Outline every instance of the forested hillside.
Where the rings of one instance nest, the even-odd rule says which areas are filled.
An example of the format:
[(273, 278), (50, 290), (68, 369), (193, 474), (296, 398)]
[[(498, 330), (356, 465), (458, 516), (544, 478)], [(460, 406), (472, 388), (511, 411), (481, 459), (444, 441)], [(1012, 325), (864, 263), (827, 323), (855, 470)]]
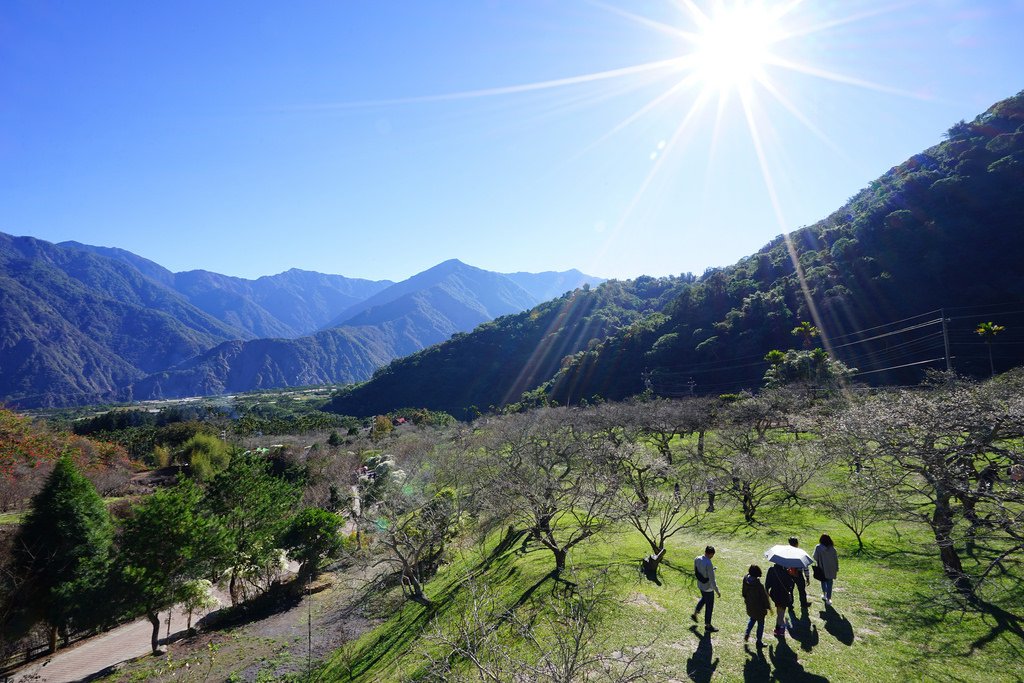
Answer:
[(338, 413), (363, 416), (389, 411), (397, 407), (414, 406), (444, 411), (460, 417), (469, 417), (492, 406), (517, 401), (524, 392), (533, 388), (557, 371), (562, 359), (617, 331), (624, 331), (625, 338), (633, 338), (661, 320), (660, 312), (686, 285), (689, 279), (642, 277), (630, 282), (608, 281), (595, 288), (583, 287), (523, 313), (506, 316), (482, 325), (471, 333), (456, 335), (449, 341), (396, 361), (375, 373), (371, 381), (343, 392), (330, 403), (327, 409)]
[[(776, 240), (730, 267), (711, 269), (693, 282), (676, 282), (667, 305), (633, 308), (634, 316), (606, 327), (592, 325), (588, 314), (579, 315), (593, 294), (579, 292), (558, 302), (496, 323), (380, 370), (372, 381), (335, 400), (333, 409), (362, 415), (410, 405), (431, 407), (462, 415), (469, 409), (518, 401), (521, 393), (545, 384), (543, 393), (560, 404), (594, 397), (621, 398), (649, 389), (661, 395), (720, 393), (758, 386), (768, 365), (763, 356), (770, 350), (801, 345), (791, 331), (805, 321), (817, 329), (825, 346), (859, 372), (858, 380), (882, 383), (917, 381), (925, 367), (945, 368), (944, 332), (951, 344), (950, 361), (953, 369), (983, 376), (991, 370), (986, 350), (993, 351), (996, 370), (1019, 364), (1024, 336), (1024, 274), (1020, 257), (1024, 250), (1024, 92), (997, 104), (971, 122), (953, 125), (946, 140), (885, 173), (826, 219)], [(1006, 328), (996, 344), (974, 335), (975, 326), (990, 319)], [(644, 280), (606, 285), (630, 292), (648, 282)], [(552, 320), (556, 312), (566, 318), (542, 327), (526, 321)], [(921, 334), (895, 333), (903, 328), (921, 329)]]
[[(984, 341), (971, 338), (974, 325), (999, 314), (1007, 329), (1000, 348), (1002, 369), (1020, 363), (1023, 319), (1015, 303), (1024, 301), (1024, 231), (1020, 230), (1024, 209), (1024, 97), (1024, 92), (997, 104), (970, 123), (960, 122), (949, 129), (947, 140), (893, 168), (826, 219), (775, 241), (731, 267), (708, 271), (670, 305), (668, 319), (644, 332), (641, 341), (618, 336), (574, 359), (549, 386), (551, 397), (560, 402), (594, 394), (616, 399), (644, 390), (644, 379), (638, 369), (647, 368), (653, 389), (668, 394), (685, 393), (691, 377), (699, 393), (718, 393), (757, 385), (767, 366), (762, 357), (768, 350), (800, 344), (790, 331), (802, 321), (812, 321), (839, 358), (866, 373), (861, 379), (884, 383), (917, 381), (923, 366), (896, 367), (945, 355), (940, 326), (932, 326), (930, 338), (884, 337), (894, 323), (932, 311), (932, 320), (944, 309), (952, 313), (946, 332), (959, 342), (953, 369), (988, 375), (989, 364), (967, 356)], [(920, 352), (894, 353), (894, 346), (903, 343)]]

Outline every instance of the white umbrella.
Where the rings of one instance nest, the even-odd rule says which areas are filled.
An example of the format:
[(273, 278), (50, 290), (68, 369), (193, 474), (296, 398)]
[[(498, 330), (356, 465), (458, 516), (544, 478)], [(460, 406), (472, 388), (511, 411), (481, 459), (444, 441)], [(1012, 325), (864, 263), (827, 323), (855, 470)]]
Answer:
[(794, 567), (800, 569), (805, 568), (814, 563), (812, 559), (803, 549), (789, 545), (780, 545), (773, 546), (764, 553), (765, 558), (770, 562), (786, 567)]

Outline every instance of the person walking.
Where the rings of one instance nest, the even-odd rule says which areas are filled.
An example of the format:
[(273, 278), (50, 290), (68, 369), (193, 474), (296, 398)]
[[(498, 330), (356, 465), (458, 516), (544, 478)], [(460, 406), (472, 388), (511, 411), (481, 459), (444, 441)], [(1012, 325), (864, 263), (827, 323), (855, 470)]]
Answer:
[(793, 599), (792, 593), (795, 583), (793, 576), (782, 565), (774, 564), (768, 569), (765, 581), (765, 588), (776, 609), (776, 624), (773, 636), (784, 637), (786, 627), (785, 616), (787, 608), (792, 605)]
[(701, 609), (705, 610), (705, 621), (706, 633), (716, 632), (720, 630), (712, 625), (712, 618), (716, 593), (720, 597), (721, 593), (717, 586), (715, 575), (715, 568), (712, 563), (712, 559), (716, 552), (713, 546), (708, 545), (703, 555), (696, 557), (694, 561), (694, 571), (701, 596), (691, 616), (692, 621), (697, 622), (697, 616)]
[[(807, 597), (806, 587), (810, 581), (810, 570), (806, 567), (798, 570), (795, 580), (796, 587), (798, 591), (802, 607), (809, 606), (809, 601)], [(789, 545), (793, 547), (799, 547), (799, 542), (797, 537), (793, 536), (788, 539)]]
[(838, 555), (831, 537), (827, 534), (822, 534), (813, 552), (813, 557), (815, 564), (815, 577), (820, 581), (825, 605), (831, 605), (833, 583), (838, 574), (839, 568)]
[(770, 599), (766, 590), (760, 581), (762, 570), (758, 565), (750, 565), (747, 576), (743, 579), (742, 588), (742, 594), (749, 619), (743, 641), (748, 641), (754, 624), (757, 623), (756, 647), (763, 647), (763, 634), (766, 615), (771, 609)]

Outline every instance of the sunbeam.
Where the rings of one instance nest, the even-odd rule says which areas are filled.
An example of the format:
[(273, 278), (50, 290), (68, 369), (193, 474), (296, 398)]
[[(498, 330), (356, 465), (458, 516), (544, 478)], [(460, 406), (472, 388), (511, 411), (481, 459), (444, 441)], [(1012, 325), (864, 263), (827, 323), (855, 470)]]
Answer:
[[(717, 102), (708, 133), (709, 148), (707, 163), (710, 170), (722, 143), (731, 136), (729, 111), (738, 105), (745, 123), (778, 231), (787, 236), (791, 227), (787, 223), (763, 137), (762, 125), (772, 125), (761, 103), (771, 102), (834, 153), (844, 159), (848, 157), (790, 96), (791, 81), (778, 78), (786, 73), (906, 98), (927, 99), (917, 94), (842, 73), (810, 61), (796, 49), (800, 40), (899, 9), (905, 2), (807, 22), (809, 4), (801, 0), (774, 2), (767, 0), (670, 0), (679, 15), (673, 20), (657, 19), (618, 7), (605, 0), (588, 0), (596, 8), (662, 36), (674, 53), (663, 59), (579, 75), (522, 84), (401, 98), (309, 105), (307, 110), (339, 110), (379, 106), (394, 106), (516, 96), (543, 91), (559, 92), (559, 102), (546, 102), (541, 110), (514, 119), (517, 126), (568, 113), (650, 87), (659, 89), (566, 158), (579, 159), (645, 119), (671, 121), (671, 133), (651, 155), (651, 165), (594, 250), (594, 262), (604, 260), (633, 221), (638, 207), (683, 145), (684, 136), (693, 130), (713, 99)], [(829, 337), (808, 290), (796, 249), (786, 236), (787, 248), (814, 324), (820, 329), (826, 351), (832, 352)], [(582, 93), (569, 90), (593, 84), (602, 84), (600, 88)], [(706, 190), (710, 190), (711, 172), (703, 174)]]

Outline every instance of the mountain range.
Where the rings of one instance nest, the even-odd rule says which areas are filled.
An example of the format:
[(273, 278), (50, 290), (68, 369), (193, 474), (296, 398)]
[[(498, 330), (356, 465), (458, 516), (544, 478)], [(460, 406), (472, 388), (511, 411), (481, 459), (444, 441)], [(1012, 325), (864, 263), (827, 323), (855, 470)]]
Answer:
[[(799, 345), (791, 329), (811, 323), (833, 356), (856, 368), (858, 381), (880, 384), (918, 381), (925, 369), (949, 367), (967, 374), (987, 374), (1024, 361), (1024, 92), (950, 128), (944, 140), (886, 172), (821, 221), (778, 238), (735, 264), (692, 276), (602, 282), (579, 272), (497, 274), (449, 260), (402, 282), (357, 280), (296, 270), (252, 281), (201, 271), (174, 273), (127, 251), (0, 234), (0, 398), (20, 406), (48, 406), (101, 401), (176, 397), (323, 383), (356, 383), (338, 392), (328, 408), (348, 415), (370, 415), (408, 406), (445, 410), (459, 416), (522, 401), (570, 403), (597, 398), (618, 399), (645, 391), (663, 395), (728, 392), (758, 386), (766, 368), (765, 353)], [(977, 336), (974, 327), (989, 320), (1003, 328), (998, 338)]]
[(554, 288), (598, 284), (601, 280), (576, 271), (501, 275), (449, 260), (399, 283), (356, 279), (295, 269), (251, 281), (202, 270), (174, 273), (154, 262), (121, 249), (64, 242), (58, 244), (0, 233), (0, 400), (22, 407), (60, 406), (84, 403), (206, 395), (263, 388), (360, 381), (389, 360), (432, 345), (491, 319), (534, 306)]

